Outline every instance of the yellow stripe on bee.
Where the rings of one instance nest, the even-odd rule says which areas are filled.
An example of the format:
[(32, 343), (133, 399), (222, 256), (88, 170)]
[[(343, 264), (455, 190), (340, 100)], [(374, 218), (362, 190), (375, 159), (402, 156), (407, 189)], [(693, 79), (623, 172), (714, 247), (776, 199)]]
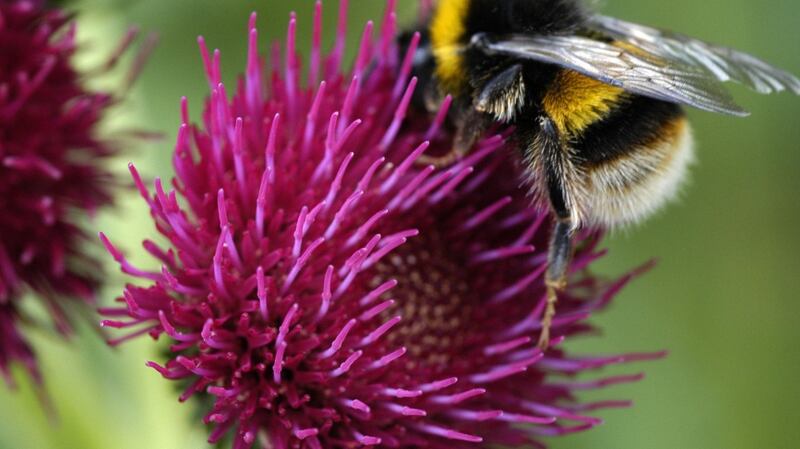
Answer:
[(544, 110), (553, 121), (561, 134), (567, 136), (573, 136), (586, 129), (590, 125), (599, 121), (608, 115), (621, 98), (624, 93), (623, 89), (598, 81), (571, 70), (564, 69), (560, 71), (544, 96), (543, 103)]
[(432, 19), (430, 27), (430, 35), (433, 54), (436, 59), (436, 76), (445, 89), (453, 93), (458, 93), (464, 75), (462, 49), (462, 40), (466, 32), (465, 22), (470, 0), (441, 0)]

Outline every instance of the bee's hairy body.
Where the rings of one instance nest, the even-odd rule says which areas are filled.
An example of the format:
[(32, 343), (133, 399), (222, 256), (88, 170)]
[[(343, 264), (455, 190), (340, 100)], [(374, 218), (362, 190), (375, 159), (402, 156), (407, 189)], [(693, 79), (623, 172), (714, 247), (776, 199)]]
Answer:
[[(573, 229), (583, 225), (617, 227), (637, 222), (653, 213), (676, 194), (693, 157), (691, 133), (680, 105), (635, 95), (567, 69), (532, 61), (522, 61), (505, 56), (490, 56), (468, 46), (472, 37), (480, 33), (534, 33), (541, 34), (569, 32), (581, 26), (584, 14), (579, 2), (569, 0), (441, 0), (429, 26), (430, 50), (434, 60), (434, 76), (440, 92), (454, 94), (462, 108), (474, 108), (497, 121), (515, 125), (528, 170), (530, 185), (535, 199), (544, 204), (553, 201), (553, 187), (561, 189), (564, 210), (568, 215)], [(549, 119), (558, 135), (561, 154), (549, 154), (540, 147), (541, 119)], [(503, 80), (503, 89), (495, 90), (486, 87), (496, 78)], [(554, 169), (561, 172), (560, 186), (553, 186), (552, 178)]]
[(538, 346), (547, 347), (558, 291), (565, 287), (571, 259), (573, 233), (582, 226), (618, 227), (642, 221), (675, 196), (693, 159), (691, 131), (682, 107), (686, 105), (713, 112), (745, 117), (748, 113), (734, 102), (719, 84), (728, 81), (742, 83), (762, 94), (790, 90), (800, 96), (800, 79), (750, 55), (675, 33), (607, 17), (585, 9), (579, 0), (441, 0), (420, 31), (420, 41), (407, 35), (401, 38), (401, 44), (421, 43), (414, 58), (415, 74), (421, 83), (413, 102), (433, 112), (445, 93), (453, 97), (449, 118), (455, 129), (453, 152), (441, 157), (422, 156), (420, 163), (451, 162), (454, 155), (466, 152), (492, 122), (513, 125), (533, 199), (551, 210), (554, 217), (545, 275), (546, 300)]

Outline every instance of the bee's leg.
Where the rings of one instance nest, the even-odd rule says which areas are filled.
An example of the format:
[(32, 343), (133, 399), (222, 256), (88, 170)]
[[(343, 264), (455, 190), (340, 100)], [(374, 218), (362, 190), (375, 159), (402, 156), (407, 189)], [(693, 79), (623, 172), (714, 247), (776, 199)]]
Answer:
[[(439, 112), (439, 110), (445, 97), (434, 78), (433, 67), (425, 68), (430, 72), (426, 75), (429, 79), (424, 85), (420, 93), (422, 103), (425, 109), (428, 113), (433, 115)], [(414, 94), (416, 95), (417, 91), (415, 90)]]
[(483, 134), (492, 124), (491, 118), (469, 106), (463, 108), (462, 112), (456, 114), (454, 120), (456, 129), (451, 150), (446, 153), (441, 155), (430, 156), (424, 154), (417, 159), (416, 163), (420, 165), (433, 165), (437, 167), (444, 167), (452, 164), (468, 153), (473, 146)]
[(544, 351), (548, 346), (550, 338), (550, 331), (553, 319), (556, 313), (556, 305), (558, 298), (558, 293), (566, 287), (567, 273), (572, 254), (572, 229), (569, 221), (559, 218), (554, 225), (548, 252), (547, 269), (545, 276), (546, 296), (546, 306), (541, 322), (541, 330), (538, 347)]
[(474, 106), (477, 110), (493, 116), (499, 122), (508, 123), (513, 121), (525, 103), (526, 90), (523, 75), (523, 65), (515, 64), (498, 73), (488, 80), (477, 95)]
[[(454, 105), (456, 131), (452, 150), (441, 156), (423, 156), (418, 159), (418, 163), (426, 165), (445, 166), (452, 164), (466, 154), (490, 126), (496, 121), (503, 123), (512, 122), (525, 101), (525, 87), (522, 75), (523, 68), (521, 64), (515, 64), (503, 70), (491, 77), (478, 89), (474, 102), (458, 104)], [(432, 105), (428, 102), (430, 111)]]
[(566, 287), (567, 274), (572, 255), (572, 234), (573, 230), (572, 215), (566, 193), (566, 175), (568, 163), (565, 158), (566, 154), (558, 132), (549, 117), (542, 117), (540, 121), (540, 133), (539, 140), (550, 204), (555, 216), (555, 222), (550, 241), (545, 278), (546, 294), (546, 307), (541, 322), (542, 327), (538, 345), (540, 349), (545, 350), (549, 344), (551, 327), (556, 311), (556, 305), (558, 298), (558, 293)]

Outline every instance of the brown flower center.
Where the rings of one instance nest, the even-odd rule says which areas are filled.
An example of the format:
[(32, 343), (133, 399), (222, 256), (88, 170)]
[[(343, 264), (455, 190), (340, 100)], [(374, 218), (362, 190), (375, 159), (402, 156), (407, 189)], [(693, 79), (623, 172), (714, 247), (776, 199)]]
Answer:
[(466, 267), (466, 261), (447, 245), (446, 237), (435, 231), (427, 231), (413, 238), (376, 266), (376, 273), (371, 282), (376, 286), (390, 279), (396, 279), (399, 285), (391, 292), (397, 304), (383, 313), (385, 320), (397, 315), (402, 316), (402, 320), (386, 338), (390, 346), (402, 346), (408, 348), (407, 368), (414, 369), (421, 365), (438, 369), (447, 366), (464, 347), (473, 325), (476, 298), (469, 284), (469, 272)]

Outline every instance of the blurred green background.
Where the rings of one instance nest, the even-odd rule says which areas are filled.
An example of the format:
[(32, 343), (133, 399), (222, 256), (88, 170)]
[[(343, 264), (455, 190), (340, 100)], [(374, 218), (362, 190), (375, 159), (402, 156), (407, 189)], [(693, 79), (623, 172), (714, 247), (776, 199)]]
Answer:
[[(797, 228), (800, 210), (800, 99), (789, 94), (761, 97), (735, 85), (736, 98), (754, 114), (745, 120), (691, 111), (701, 158), (681, 200), (641, 227), (611, 236), (606, 242), (611, 254), (599, 266), (599, 271), (615, 275), (650, 258), (659, 257), (658, 267), (625, 290), (610, 310), (595, 320), (605, 329), (602, 337), (571, 343), (576, 351), (620, 352), (634, 350), (669, 349), (672, 355), (663, 361), (624, 369), (645, 369), (646, 380), (592, 396), (635, 399), (635, 408), (603, 413), (607, 424), (589, 432), (550, 441), (555, 449), (708, 449), (797, 448), (800, 434), (800, 348), (799, 341), (800, 235)], [(110, 349), (85, 325), (70, 345), (44, 331), (31, 332), (59, 418), (54, 420), (43, 411), (31, 386), (17, 370), (22, 386), (14, 393), (0, 387), (0, 449), (132, 449), (136, 448), (203, 449), (206, 431), (192, 421), (190, 407), (178, 405), (172, 385), (144, 366), (145, 359), (158, 358), (151, 343), (142, 338), (117, 350)], [(126, 126), (163, 132), (165, 140), (137, 145), (114, 169), (124, 173), (126, 160), (134, 160), (145, 175), (169, 177), (172, 143), (178, 124), (178, 99), (187, 95), (195, 119), (207, 89), (194, 36), (203, 33), (210, 45), (221, 48), (226, 82), (244, 68), (248, 12), (258, 10), (262, 40), (282, 37), (290, 8), (299, 12), (299, 36), (308, 37), (313, 1), (125, 0), (74, 0), (67, 5), (79, 13), (80, 37), (87, 53), (109, 51), (129, 24), (139, 24), (144, 30), (159, 32), (161, 42), (125, 106), (110, 114), (108, 127)], [(637, 1), (607, 1), (604, 11), (630, 20), (667, 27), (748, 51), (793, 72), (800, 73), (800, 1), (705, 0)], [(125, 195), (120, 207), (104, 214), (97, 223), (139, 263), (148, 263), (138, 250), (141, 239), (153, 233), (144, 205), (132, 193)], [(351, 1), (351, 38), (357, 38), (366, 19), (380, 19), (384, 1)], [(117, 295), (125, 279), (112, 269), (104, 297), (107, 301)], [(400, 0), (403, 21), (410, 24), (416, 1)], [(337, 2), (326, 0), (328, 43)]]

